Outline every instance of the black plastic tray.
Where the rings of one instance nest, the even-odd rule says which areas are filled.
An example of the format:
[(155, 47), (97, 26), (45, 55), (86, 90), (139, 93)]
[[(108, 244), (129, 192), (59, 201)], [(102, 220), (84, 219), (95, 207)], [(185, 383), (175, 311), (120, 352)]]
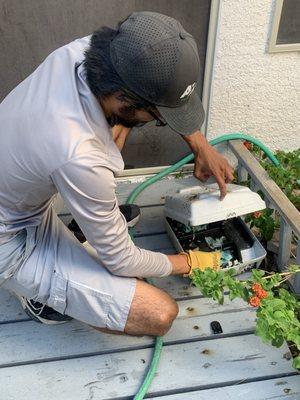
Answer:
[(239, 218), (233, 218), (228, 220), (215, 222), (205, 225), (201, 231), (185, 232), (186, 227), (181, 223), (168, 217), (167, 218), (168, 222), (179, 242), (184, 251), (192, 250), (198, 248), (202, 251), (212, 251), (205, 241), (205, 237), (209, 236), (215, 239), (219, 238), (223, 235), (226, 239), (223, 241), (222, 250), (230, 250), (234, 259), (235, 259), (242, 263), (241, 251), (252, 247), (254, 242), (242, 223)]

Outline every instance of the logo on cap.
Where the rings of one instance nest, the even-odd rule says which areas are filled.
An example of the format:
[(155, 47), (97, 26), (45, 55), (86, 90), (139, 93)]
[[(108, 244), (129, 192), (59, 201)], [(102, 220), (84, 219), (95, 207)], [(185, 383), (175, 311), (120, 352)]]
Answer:
[(184, 99), (189, 96), (190, 96), (193, 91), (194, 91), (196, 84), (196, 82), (195, 82), (192, 84), (187, 86), (186, 90), (184, 92), (180, 97), (180, 99)]

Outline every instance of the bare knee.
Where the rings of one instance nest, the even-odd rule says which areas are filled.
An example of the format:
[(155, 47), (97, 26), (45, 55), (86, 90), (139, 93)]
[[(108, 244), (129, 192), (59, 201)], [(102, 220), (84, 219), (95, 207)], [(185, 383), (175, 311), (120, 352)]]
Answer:
[(156, 335), (158, 336), (162, 336), (166, 334), (170, 329), (174, 320), (175, 320), (178, 314), (179, 310), (177, 303), (172, 299), (169, 300), (171, 300), (168, 305), (168, 306), (164, 308), (158, 316), (158, 320), (156, 325), (157, 331)]
[(174, 299), (165, 292), (142, 281), (137, 281), (136, 291), (131, 306), (125, 328), (125, 332), (129, 334), (161, 336), (167, 333), (178, 313), (178, 306)]

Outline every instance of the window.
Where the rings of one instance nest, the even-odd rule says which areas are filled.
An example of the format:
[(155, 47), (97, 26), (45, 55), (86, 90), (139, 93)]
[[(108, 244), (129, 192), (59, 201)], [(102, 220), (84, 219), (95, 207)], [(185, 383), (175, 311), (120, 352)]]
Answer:
[(269, 52), (294, 51), (300, 51), (300, 0), (277, 0), (275, 3), (275, 8), (273, 18), (273, 22), (269, 46)]

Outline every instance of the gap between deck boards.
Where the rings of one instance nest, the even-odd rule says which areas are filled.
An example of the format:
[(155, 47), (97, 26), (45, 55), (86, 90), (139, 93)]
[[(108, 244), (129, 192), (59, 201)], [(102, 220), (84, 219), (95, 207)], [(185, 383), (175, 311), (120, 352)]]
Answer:
[[(254, 383), (263, 382), (267, 382), (275, 379), (288, 378), (299, 376), (298, 372), (293, 372), (285, 374), (275, 374), (272, 376), (264, 376), (256, 378), (252, 378), (240, 380), (224, 382), (217, 384), (208, 385), (204, 385), (197, 387), (187, 387), (187, 388), (164, 391), (152, 392), (150, 390), (144, 398), (146, 399), (149, 398), (156, 400), (160, 399), (162, 400), (168, 396), (184, 394), (192, 394), (196, 392), (198, 393), (209, 390), (214, 389), (227, 388), (233, 386), (239, 386)], [(128, 400), (132, 400), (132, 396), (121, 396), (123, 397), (118, 397), (113, 400)], [(270, 400), (274, 399), (283, 400), (283, 398), (273, 397), (272, 398), (264, 399), (262, 400)], [(291, 398), (287, 395), (283, 395), (285, 400)], [(210, 393), (207, 399), (211, 399), (211, 395)], [(111, 400), (111, 398), (103, 399), (104, 400)], [(182, 398), (182, 400), (190, 400), (186, 399)], [(299, 394), (300, 392), (300, 385), (299, 387)], [(225, 400), (224, 396), (221, 398)], [(293, 395), (293, 393), (290, 394)]]

